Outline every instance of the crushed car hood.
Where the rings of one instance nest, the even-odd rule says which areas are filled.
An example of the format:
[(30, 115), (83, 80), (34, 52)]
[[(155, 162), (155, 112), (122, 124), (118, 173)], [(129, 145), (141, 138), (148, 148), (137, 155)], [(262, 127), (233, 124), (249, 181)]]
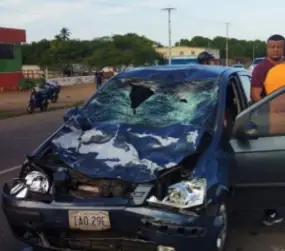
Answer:
[(159, 171), (175, 166), (189, 154), (195, 152), (204, 131), (201, 127), (178, 125), (173, 125), (161, 128), (148, 128), (136, 125), (122, 124), (101, 124), (85, 132), (75, 128), (63, 128), (52, 140), (52, 148), (54, 153), (60, 156), (61, 160), (74, 169), (93, 178), (119, 178), (127, 181), (138, 182), (146, 182), (156, 179)]

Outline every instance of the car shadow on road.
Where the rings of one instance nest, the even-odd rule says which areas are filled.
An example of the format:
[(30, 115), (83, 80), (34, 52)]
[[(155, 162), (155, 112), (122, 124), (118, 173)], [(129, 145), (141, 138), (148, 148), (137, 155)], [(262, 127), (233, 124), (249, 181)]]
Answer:
[[(269, 227), (263, 225), (262, 222), (264, 212), (260, 211), (249, 211), (247, 212), (233, 212), (230, 219), (230, 230), (228, 250), (226, 251), (285, 251), (285, 222)], [(285, 216), (285, 210), (279, 212)]]

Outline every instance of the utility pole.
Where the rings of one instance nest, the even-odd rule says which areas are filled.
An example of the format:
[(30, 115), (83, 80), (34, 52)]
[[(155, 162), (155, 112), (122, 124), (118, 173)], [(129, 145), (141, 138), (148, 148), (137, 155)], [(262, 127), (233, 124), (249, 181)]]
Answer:
[(168, 48), (169, 46), (168, 50), (169, 49), (168, 57), (169, 65), (171, 65), (172, 49), (171, 30), (171, 13), (174, 9), (175, 11), (175, 8), (164, 8), (161, 10), (169, 12), (168, 13), (168, 37), (169, 43)]
[(229, 35), (229, 22), (226, 22), (226, 66), (228, 66), (228, 62), (229, 52), (228, 54), (229, 49), (228, 45)]

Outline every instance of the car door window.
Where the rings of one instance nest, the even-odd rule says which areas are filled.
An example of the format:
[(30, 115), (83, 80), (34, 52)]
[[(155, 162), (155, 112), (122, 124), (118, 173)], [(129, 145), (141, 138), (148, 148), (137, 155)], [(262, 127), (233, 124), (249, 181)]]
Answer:
[(259, 134), (265, 136), (272, 136), (285, 135), (285, 93), (283, 93), (266, 103), (257, 108), (250, 116), (250, 121), (256, 124), (258, 127)]
[(245, 124), (251, 122), (255, 124), (258, 128), (259, 137), (267, 137), (274, 136), (285, 135), (285, 87), (283, 87), (251, 106), (240, 114), (236, 122), (235, 127), (237, 127), (241, 124)]
[(245, 75), (240, 75), (239, 77), (243, 87), (247, 100), (248, 103), (252, 102), (251, 101), (250, 93), (251, 91), (251, 78), (249, 76)]

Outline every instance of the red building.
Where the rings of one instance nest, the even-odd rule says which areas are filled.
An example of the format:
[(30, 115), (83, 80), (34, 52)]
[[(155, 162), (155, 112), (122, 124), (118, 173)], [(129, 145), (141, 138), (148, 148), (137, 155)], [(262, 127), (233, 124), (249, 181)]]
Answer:
[(26, 34), (25, 30), (6, 28), (0, 27), (0, 91), (13, 90), (17, 90), (19, 81), (23, 78), (22, 71), (22, 64), (21, 43), (26, 41)]

